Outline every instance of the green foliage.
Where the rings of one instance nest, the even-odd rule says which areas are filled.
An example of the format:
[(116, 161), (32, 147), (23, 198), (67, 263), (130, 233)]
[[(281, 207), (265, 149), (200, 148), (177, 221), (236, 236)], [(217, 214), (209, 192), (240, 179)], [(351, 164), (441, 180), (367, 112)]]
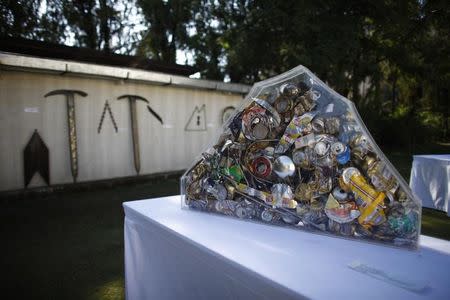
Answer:
[(35, 36), (34, 31), (38, 24), (38, 14), (40, 2), (39, 0), (18, 1), (10, 0), (0, 0), (0, 35), (5, 36), (12, 36), (28, 38), (34, 38)]
[[(283, 1), (257, 0), (77, 0), (33, 1), (19, 2), (0, 0), (0, 34), (5, 35), (35, 38), (56, 42), (71, 40), (75, 45), (112, 52), (132, 53), (169, 63), (177, 62), (177, 51), (183, 51), (191, 57), (190, 61), (199, 69), (202, 78), (233, 81), (250, 84), (284, 72), (300, 64), (305, 65), (338, 92), (354, 101), (361, 110), (365, 120), (382, 142), (397, 144), (401, 142), (413, 147), (415, 143), (431, 140), (450, 141), (450, 101), (448, 95), (450, 84), (450, 3), (443, 0), (380, 0), (349, 0), (343, 1), (287, 0)], [(143, 25), (147, 28), (144, 34), (134, 27)], [(43, 2), (47, 8), (42, 11)]]

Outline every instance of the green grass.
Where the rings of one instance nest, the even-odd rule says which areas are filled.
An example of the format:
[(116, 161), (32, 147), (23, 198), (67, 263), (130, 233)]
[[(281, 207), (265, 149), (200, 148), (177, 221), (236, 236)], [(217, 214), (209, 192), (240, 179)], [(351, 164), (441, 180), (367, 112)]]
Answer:
[(125, 201), (179, 194), (178, 179), (168, 180), (154, 180), (148, 183), (114, 187), (107, 189), (52, 194), (48, 196), (3, 202), (0, 221), (3, 242), (1, 260), (2, 272), (7, 275), (2, 281), (3, 295), (13, 295), (17, 299), (124, 299), (123, 232), (123, 216), (122, 202)]
[[(123, 232), (123, 216), (122, 202), (126, 201), (178, 194), (179, 190), (178, 179), (166, 179), (155, 179), (146, 183), (132, 184), (80, 191), (62, 192), (20, 199), (2, 200), (0, 215), (0, 225), (3, 243), (0, 257), (3, 274), (7, 274), (2, 281), (4, 299), (124, 299)], [(423, 209), (422, 233), (450, 240), (450, 220), (445, 213), (429, 209)], [(392, 151), (387, 153), (390, 160), (399, 170), (408, 181), (412, 158), (404, 153)]]

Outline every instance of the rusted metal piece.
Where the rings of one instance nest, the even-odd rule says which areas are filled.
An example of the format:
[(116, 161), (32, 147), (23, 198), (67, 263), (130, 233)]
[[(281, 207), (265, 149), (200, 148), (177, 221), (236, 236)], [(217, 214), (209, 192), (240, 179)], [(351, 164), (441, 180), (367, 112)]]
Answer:
[(110, 106), (108, 100), (106, 100), (105, 103), (104, 107), (100, 120), (97, 131), (99, 134), (101, 131), (102, 127), (105, 116), (106, 111), (108, 111), (116, 133), (118, 132), (118, 128), (116, 123)]
[(138, 129), (138, 123), (137, 112), (136, 101), (138, 100), (146, 102), (148, 105), (149, 101), (141, 96), (135, 95), (123, 95), (116, 98), (119, 100), (128, 99), (130, 107), (130, 111), (132, 135), (133, 146), (134, 162), (136, 172), (139, 174), (141, 165), (140, 164), (140, 149)]
[(55, 90), (46, 94), (44, 97), (47, 97), (57, 95), (63, 95), (66, 97), (67, 113), (68, 128), (69, 148), (70, 152), (71, 172), (73, 177), (73, 181), (76, 182), (78, 174), (78, 164), (77, 141), (76, 128), (75, 105), (74, 99), (75, 94), (85, 97), (87, 96), (87, 93), (77, 90)]
[(23, 151), (24, 165), (24, 182), (25, 188), (27, 187), (35, 173), (38, 172), (47, 184), (50, 185), (49, 166), (49, 151), (46, 145), (43, 141), (38, 132), (36, 128), (29, 141)]

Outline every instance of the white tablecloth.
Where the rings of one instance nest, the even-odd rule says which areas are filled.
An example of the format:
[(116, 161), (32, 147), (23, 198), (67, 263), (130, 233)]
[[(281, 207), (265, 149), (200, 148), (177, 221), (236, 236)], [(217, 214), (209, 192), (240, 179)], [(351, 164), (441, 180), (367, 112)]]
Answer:
[[(302, 298), (331, 299), (450, 299), (450, 242), (421, 235), (421, 245), (418, 252), (313, 234), (297, 230), (255, 223), (222, 216), (181, 209), (179, 195), (124, 203), (125, 215), (125, 274), (126, 294), (127, 300), (142, 299), (298, 299)], [(348, 265), (359, 265), (364, 270), (369, 270), (367, 274), (351, 269)]]
[(450, 155), (414, 155), (410, 179), (410, 185), (412, 190), (422, 202), (422, 206), (436, 209), (444, 211), (450, 216), (450, 210), (449, 206), (450, 196)]

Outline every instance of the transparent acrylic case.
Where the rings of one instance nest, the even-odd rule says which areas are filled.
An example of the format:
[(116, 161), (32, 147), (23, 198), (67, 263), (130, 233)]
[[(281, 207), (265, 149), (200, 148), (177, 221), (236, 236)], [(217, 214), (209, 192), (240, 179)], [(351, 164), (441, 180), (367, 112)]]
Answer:
[(330, 88), (305, 67), (299, 66), (278, 76), (256, 83), (241, 105), (223, 126), (222, 130), (215, 140), (197, 159), (181, 178), (181, 191), (182, 207), (305, 230), (347, 238), (374, 242), (413, 249), (417, 248), (421, 225), (421, 204), (413, 194), (404, 180), (375, 143), (360, 117), (353, 103)]

